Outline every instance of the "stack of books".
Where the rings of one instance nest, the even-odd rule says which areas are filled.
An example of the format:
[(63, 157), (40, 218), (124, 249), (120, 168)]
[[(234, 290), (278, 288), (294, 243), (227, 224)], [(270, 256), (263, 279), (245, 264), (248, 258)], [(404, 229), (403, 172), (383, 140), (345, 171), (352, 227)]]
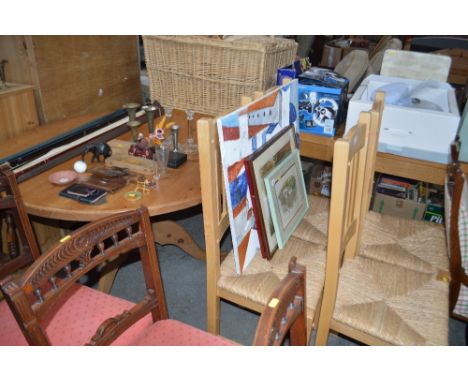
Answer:
[(419, 193), (418, 190), (418, 182), (403, 178), (385, 175), (381, 175), (378, 180), (376, 187), (376, 192), (387, 195), (403, 199), (408, 199), (417, 201)]

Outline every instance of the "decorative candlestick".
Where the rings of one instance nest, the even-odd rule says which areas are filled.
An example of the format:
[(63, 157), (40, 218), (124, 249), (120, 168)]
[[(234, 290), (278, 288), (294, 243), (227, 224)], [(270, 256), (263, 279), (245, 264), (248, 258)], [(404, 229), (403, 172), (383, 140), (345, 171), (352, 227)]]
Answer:
[(166, 116), (166, 123), (170, 123), (171, 122), (173, 109), (172, 107), (166, 106), (168, 107), (164, 107), (164, 111)]
[(137, 110), (140, 106), (140, 104), (131, 102), (133, 103), (128, 103), (122, 106), (127, 110), (129, 117), (129, 122), (134, 121), (135, 121), (136, 117), (136, 112)]
[(173, 149), (174, 152), (179, 152), (180, 150), (178, 144), (178, 140), (179, 126), (176, 124), (175, 124), (171, 126), (172, 137)]
[(132, 140), (133, 142), (137, 142), (138, 134), (138, 129), (141, 124), (139, 121), (134, 120), (127, 122), (127, 126), (130, 128), (132, 136)]
[(197, 144), (194, 143), (192, 127), (193, 119), (194, 115), (194, 111), (188, 110), (187, 109), (186, 114), (188, 130), (186, 142), (184, 146), (183, 147), (183, 151), (187, 154), (194, 154), (198, 152), (198, 148)]
[(144, 105), (142, 108), (146, 113), (148, 121), (148, 128), (149, 134), (153, 134), (154, 132), (154, 120), (155, 114), (158, 109), (156, 106), (152, 105)]

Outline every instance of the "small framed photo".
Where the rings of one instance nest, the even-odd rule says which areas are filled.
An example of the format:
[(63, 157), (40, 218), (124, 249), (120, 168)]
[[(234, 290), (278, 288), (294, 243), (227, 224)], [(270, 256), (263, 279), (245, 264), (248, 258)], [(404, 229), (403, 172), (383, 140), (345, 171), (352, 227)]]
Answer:
[(293, 124), (286, 127), (260, 149), (245, 160), (245, 165), (254, 214), (255, 222), (259, 237), (261, 253), (264, 258), (271, 259), (274, 252), (278, 247), (274, 224), (271, 216), (267, 193), (264, 180), (265, 176), (296, 148), (295, 130)]
[(270, 209), (277, 238), (279, 249), (283, 248), (291, 235), (305, 215), (308, 208), (308, 200), (305, 187), (300, 159), (299, 150), (295, 149), (285, 158), (270, 172), (264, 178), (265, 185), (267, 192)]

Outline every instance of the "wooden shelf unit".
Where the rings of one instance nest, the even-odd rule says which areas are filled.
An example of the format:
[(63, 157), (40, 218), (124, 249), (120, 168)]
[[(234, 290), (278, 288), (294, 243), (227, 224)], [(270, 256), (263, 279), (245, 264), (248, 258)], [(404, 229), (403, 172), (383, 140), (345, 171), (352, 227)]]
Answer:
[(30, 131), (39, 125), (38, 117), (34, 95), (34, 87), (30, 85), (26, 85), (7, 83), (7, 89), (0, 89), (0, 140), (4, 140), (15, 137), (25, 132)]

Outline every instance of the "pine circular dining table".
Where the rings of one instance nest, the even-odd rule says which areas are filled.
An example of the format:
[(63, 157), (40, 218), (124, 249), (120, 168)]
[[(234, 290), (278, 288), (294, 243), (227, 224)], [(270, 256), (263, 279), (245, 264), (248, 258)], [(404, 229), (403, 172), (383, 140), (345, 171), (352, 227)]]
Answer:
[[(189, 155), (187, 161), (176, 169), (169, 168), (166, 176), (156, 182), (156, 187), (141, 193), (141, 199), (136, 201), (128, 200), (124, 195), (130, 191), (134, 191), (136, 187), (135, 183), (130, 183), (113, 193), (108, 193), (104, 203), (94, 204), (86, 204), (60, 196), (59, 192), (66, 187), (52, 184), (48, 179), (51, 174), (63, 170), (73, 170), (73, 164), (82, 157), (76, 156), (21, 182), (19, 188), (28, 214), (48, 219), (75, 222), (89, 222), (116, 213), (135, 209), (142, 205), (147, 207), (152, 218), (153, 231), (155, 242), (162, 245), (171, 244), (178, 246), (190, 255), (198, 259), (205, 259), (205, 253), (192, 238), (188, 232), (175, 221), (171, 219), (171, 214), (189, 209), (201, 204), (201, 194), (198, 155)], [(3, 141), (0, 145), (0, 159), (77, 127), (98, 117), (103, 114), (86, 115), (39, 126), (19, 136)], [(181, 126), (179, 138), (181, 143), (185, 140), (187, 128), (187, 122), (185, 118), (185, 112), (174, 110), (172, 120)], [(89, 175), (89, 170), (95, 166), (102, 166), (104, 163), (92, 162), (92, 156), (88, 155), (84, 158), (88, 166), (87, 173), (78, 175), (78, 180)], [(109, 290), (114, 279), (101, 282), (100, 289)], [(123, 140), (130, 140), (132, 135), (128, 132), (117, 138)], [(145, 123), (140, 126), (139, 131), (147, 133), (147, 127)], [(202, 116), (195, 115), (194, 121)], [(196, 123), (192, 124), (196, 129)]]

